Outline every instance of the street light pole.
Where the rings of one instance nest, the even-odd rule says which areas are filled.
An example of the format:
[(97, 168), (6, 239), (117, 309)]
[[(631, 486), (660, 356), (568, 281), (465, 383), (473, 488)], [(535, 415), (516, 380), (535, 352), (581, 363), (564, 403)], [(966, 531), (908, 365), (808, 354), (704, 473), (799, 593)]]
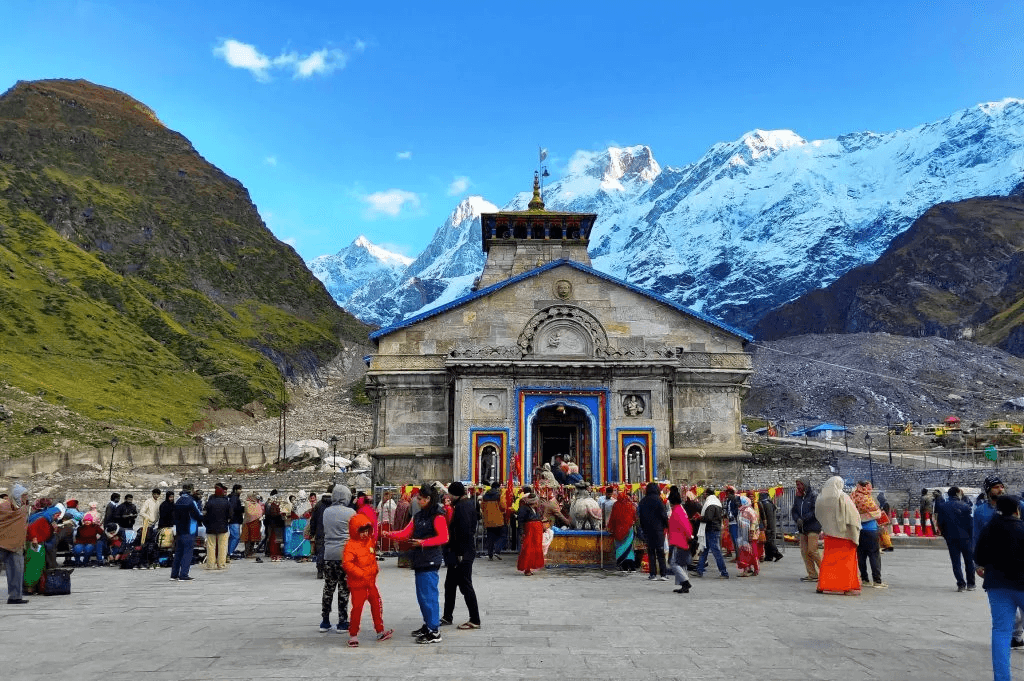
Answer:
[(336, 448), (337, 450), (338, 437), (333, 434), (330, 440), (332, 447), (332, 452), (333, 456), (332, 465), (337, 473), (338, 468), (337, 463)]
[(112, 479), (112, 470), (114, 459), (114, 454), (116, 446), (119, 442), (119, 438), (116, 436), (114, 436), (111, 441), (112, 452), (111, 455), (108, 472), (108, 488), (110, 487)]
[(891, 415), (887, 413), (886, 418), (887, 429), (888, 447), (889, 461), (890, 467), (892, 464), (892, 459), (891, 436)]
[(868, 450), (869, 466), (869, 475), (872, 486), (874, 486), (873, 471), (873, 459), (871, 453), (871, 438), (870, 433), (866, 433), (864, 438), (867, 445)]

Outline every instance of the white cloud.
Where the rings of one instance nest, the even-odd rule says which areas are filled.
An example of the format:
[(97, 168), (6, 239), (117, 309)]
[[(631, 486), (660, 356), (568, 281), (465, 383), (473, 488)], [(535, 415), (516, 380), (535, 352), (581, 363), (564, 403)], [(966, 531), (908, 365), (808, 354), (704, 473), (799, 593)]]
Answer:
[(282, 239), (282, 242), (294, 248), (296, 247), (297, 241), (296, 237), (287, 237), (289, 238)]
[(462, 194), (468, 189), (471, 183), (469, 178), (465, 176), (458, 176), (450, 184), (447, 191), (448, 196), (456, 196)]
[[(224, 39), (213, 51), (214, 55), (223, 59), (229, 66), (248, 70), (260, 82), (270, 81), (272, 70), (290, 71), (294, 79), (306, 79), (316, 75), (327, 75), (337, 70), (343, 69), (347, 63), (348, 56), (344, 51), (334, 48), (323, 48), (306, 55), (302, 55), (294, 51), (286, 53), (282, 52), (279, 56), (272, 58), (260, 52), (255, 46), (232, 39)], [(359, 53), (365, 49), (365, 43), (357, 41), (353, 49)]]
[(276, 156), (270, 155), (265, 158), (264, 161), (265, 164), (273, 167), (277, 165), (277, 160)]
[(399, 160), (407, 160), (411, 159), (412, 155), (412, 151), (402, 151), (396, 153), (396, 158)]
[(213, 50), (214, 55), (222, 58), (231, 67), (249, 70), (257, 80), (264, 82), (270, 79), (268, 71), (271, 65), (271, 60), (266, 56), (260, 53), (254, 46), (231, 39), (226, 39)]
[(405, 207), (416, 208), (420, 207), (420, 200), (418, 194), (400, 189), (390, 189), (385, 191), (372, 193), (362, 198), (369, 206), (367, 213), (371, 216), (378, 214), (383, 214), (394, 217), (398, 215)]

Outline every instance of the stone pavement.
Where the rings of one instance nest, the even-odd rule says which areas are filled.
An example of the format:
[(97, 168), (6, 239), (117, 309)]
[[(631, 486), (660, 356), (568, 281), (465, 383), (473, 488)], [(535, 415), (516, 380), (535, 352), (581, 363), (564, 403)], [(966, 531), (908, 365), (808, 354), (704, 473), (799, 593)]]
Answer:
[[(319, 633), (321, 585), (311, 564), (236, 561), (225, 572), (208, 572), (194, 565), (192, 582), (170, 582), (168, 570), (125, 571), (108, 568), (76, 569), (70, 596), (30, 598), (30, 604), (12, 607), (0, 601), (0, 656), (3, 678), (24, 681), (40, 679), (183, 681), (191, 679), (418, 679), (684, 679), (761, 678), (773, 680), (991, 678), (989, 609), (984, 591), (957, 594), (946, 551), (903, 549), (883, 555), (883, 574), (889, 590), (865, 589), (861, 597), (819, 595), (812, 584), (797, 581), (803, 570), (797, 550), (788, 547), (784, 561), (764, 566), (760, 578), (718, 580), (710, 570), (685, 596), (672, 593), (673, 582), (649, 582), (644, 575), (584, 570), (548, 570), (528, 579), (515, 572), (514, 555), (498, 561), (477, 560), (474, 579), (481, 605), (483, 628), (472, 632), (443, 627), (443, 643), (417, 646), (408, 633), (421, 624), (410, 571), (398, 568), (393, 558), (383, 561), (379, 582), (386, 626), (397, 630), (393, 641), (376, 643), (368, 607), (364, 612), (360, 648), (347, 648), (347, 634)], [(1013, 651), (1014, 673), (1021, 678), (1024, 651)], [(468, 617), (460, 596), (455, 624)]]

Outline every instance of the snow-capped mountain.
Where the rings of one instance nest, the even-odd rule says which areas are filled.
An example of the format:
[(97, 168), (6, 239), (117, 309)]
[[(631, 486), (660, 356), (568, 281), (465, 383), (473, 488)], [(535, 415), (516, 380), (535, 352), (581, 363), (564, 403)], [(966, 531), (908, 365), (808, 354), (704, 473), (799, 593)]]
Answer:
[(347, 247), (335, 254), (318, 256), (306, 264), (310, 270), (324, 285), (333, 298), (344, 307), (357, 290), (375, 290), (379, 296), (390, 290), (400, 282), (402, 274), (413, 261), (410, 257), (388, 251), (372, 243), (363, 236), (359, 236)]
[[(753, 130), (734, 142), (715, 144), (694, 164), (662, 168), (645, 145), (574, 154), (563, 177), (544, 188), (547, 209), (598, 213), (589, 248), (594, 267), (748, 330), (768, 311), (808, 291), (828, 284), (855, 266), (874, 261), (892, 240), (933, 204), (977, 196), (1004, 195), (1024, 178), (1024, 100), (1009, 99), (968, 108), (940, 121), (890, 133), (858, 132), (827, 140), (806, 141), (794, 132)], [(385, 324), (467, 292), (483, 263), (477, 215), (464, 201), (391, 292), (373, 300), (368, 296), (345, 307), (360, 319)], [(518, 194), (505, 208), (523, 211), (531, 193)]]

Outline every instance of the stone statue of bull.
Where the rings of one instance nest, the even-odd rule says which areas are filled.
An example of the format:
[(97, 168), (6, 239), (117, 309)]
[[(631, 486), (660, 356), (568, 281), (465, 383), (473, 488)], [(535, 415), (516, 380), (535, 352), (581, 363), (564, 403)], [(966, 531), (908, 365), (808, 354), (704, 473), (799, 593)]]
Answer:
[(576, 495), (570, 506), (569, 515), (574, 522), (576, 529), (603, 530), (603, 512), (597, 500), (592, 497), (588, 486), (584, 484), (576, 484)]

